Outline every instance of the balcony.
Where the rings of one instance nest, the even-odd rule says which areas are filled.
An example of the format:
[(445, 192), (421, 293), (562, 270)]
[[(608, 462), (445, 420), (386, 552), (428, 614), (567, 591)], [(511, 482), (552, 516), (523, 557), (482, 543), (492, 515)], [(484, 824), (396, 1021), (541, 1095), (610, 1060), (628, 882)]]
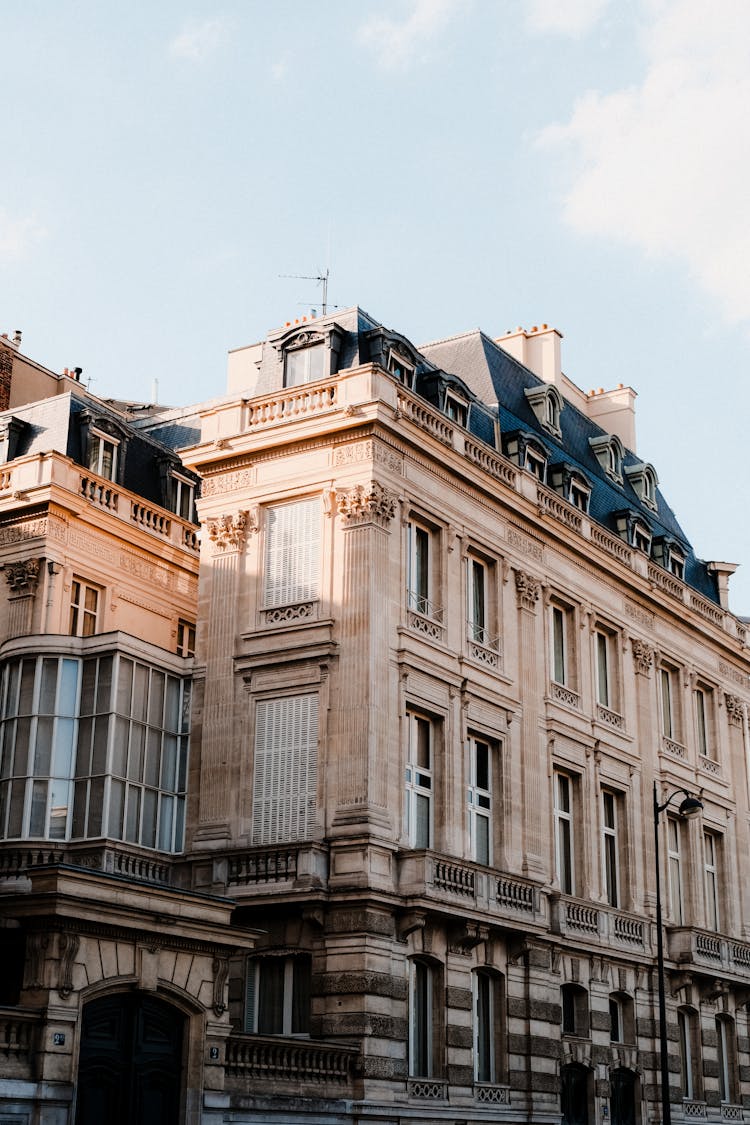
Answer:
[(719, 933), (684, 927), (677, 928), (667, 927), (668, 958), (682, 965), (688, 965), (692, 968), (698, 970), (702, 968), (713, 974), (730, 975), (745, 981), (750, 981), (750, 944), (740, 942)]
[(356, 1073), (359, 1051), (357, 1047), (303, 1039), (234, 1034), (227, 1040), (225, 1062), (226, 1089), (237, 1092), (271, 1092), (288, 1096), (351, 1097), (353, 1080)]
[(61, 454), (52, 452), (39, 456), (29, 456), (16, 459), (5, 473), (7, 489), (0, 489), (0, 508), (4, 507), (4, 502), (10, 500), (15, 508), (21, 503), (28, 505), (48, 502), (58, 490), (75, 497), (99, 519), (103, 513), (127, 526), (131, 534), (139, 531), (198, 557), (199, 545), (196, 525), (179, 517), (160, 506), (144, 502), (142, 498), (124, 488), (77, 465)]
[(328, 880), (328, 850), (321, 845), (309, 843), (292, 844), (284, 846), (253, 848), (227, 854), (214, 861), (216, 872), (216, 881), (224, 884), (228, 893), (239, 902), (244, 898), (271, 895), (305, 894), (313, 890), (326, 888)]
[(29, 1009), (2, 1007), (0, 1011), (0, 1055), (3, 1077), (26, 1081), (31, 1081), (35, 1078), (33, 1064), (36, 1051), (37, 1039), (43, 1027), (42, 1013)]
[(33, 868), (57, 865), (63, 865), (123, 876), (133, 881), (164, 886), (172, 884), (173, 874), (173, 858), (162, 853), (141, 849), (115, 841), (51, 842), (0, 841), (0, 886), (5, 885), (5, 889), (13, 889), (13, 885), (24, 879)]
[(458, 862), (448, 857), (426, 851), (407, 851), (397, 854), (399, 893), (447, 907), (453, 913), (458, 906), (480, 911), (496, 919), (536, 927), (544, 927), (546, 915), (545, 900), (541, 895), (537, 885), (527, 880), (502, 873), (477, 864)]
[(648, 954), (651, 950), (648, 921), (641, 916), (630, 914), (608, 906), (602, 906), (567, 896), (552, 895), (550, 909), (552, 930), (570, 938), (611, 948)]

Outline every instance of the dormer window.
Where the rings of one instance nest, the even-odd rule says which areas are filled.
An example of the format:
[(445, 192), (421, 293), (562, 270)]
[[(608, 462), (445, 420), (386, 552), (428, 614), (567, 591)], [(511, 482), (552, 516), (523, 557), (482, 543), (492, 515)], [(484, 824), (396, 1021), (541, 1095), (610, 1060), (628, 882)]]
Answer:
[(622, 483), (622, 462), (624, 450), (620, 440), (616, 435), (607, 434), (589, 439), (589, 444), (605, 474), (618, 484)]
[(644, 505), (656, 511), (656, 491), (658, 484), (658, 478), (652, 465), (641, 462), (634, 465), (625, 467), (625, 473), (638, 497)]
[(468, 403), (462, 399), (447, 391), (445, 399), (445, 412), (448, 418), (463, 428), (467, 428), (468, 416)]
[(193, 481), (174, 472), (171, 476), (171, 498), (170, 508), (177, 516), (187, 521), (193, 521), (195, 486)]
[(524, 468), (542, 482), (545, 480), (547, 463), (546, 457), (537, 446), (528, 445), (525, 451)]
[(283, 372), (284, 386), (289, 388), (303, 385), (327, 378), (337, 370), (339, 354), (343, 337), (342, 329), (335, 323), (323, 323), (319, 328), (317, 322), (314, 327), (293, 327), (273, 343), (273, 347), (279, 352), (283, 363)]
[(530, 405), (539, 424), (547, 432), (558, 439), (561, 437), (560, 418), (563, 405), (562, 397), (557, 389), (551, 385), (545, 385), (528, 389), (524, 391), (525, 396)]
[(588, 512), (591, 491), (591, 487), (584, 474), (569, 464), (564, 463), (550, 466), (548, 470), (548, 483), (571, 504), (584, 513)]
[(615, 513), (615, 525), (619, 536), (635, 549), (650, 556), (651, 550), (652, 534), (649, 525), (634, 511), (629, 509)]
[(118, 441), (98, 430), (92, 428), (89, 432), (88, 469), (111, 481), (115, 480), (117, 468)]
[(285, 358), (285, 386), (290, 387), (316, 381), (325, 377), (326, 348), (323, 342), (310, 344), (287, 351)]
[(413, 389), (415, 369), (414, 365), (410, 363), (402, 356), (395, 349), (391, 348), (388, 355), (388, 370), (393, 376), (410, 389)]
[(654, 539), (652, 551), (654, 560), (678, 579), (684, 580), (685, 563), (686, 559), (684, 552), (676, 541), (667, 536), (662, 536)]

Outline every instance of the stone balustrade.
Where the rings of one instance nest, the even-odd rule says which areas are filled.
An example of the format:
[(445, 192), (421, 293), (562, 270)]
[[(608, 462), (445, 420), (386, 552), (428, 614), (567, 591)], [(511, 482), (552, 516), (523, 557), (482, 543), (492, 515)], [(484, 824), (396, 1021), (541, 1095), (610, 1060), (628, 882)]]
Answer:
[(237, 1079), (252, 1083), (253, 1089), (265, 1081), (273, 1084), (275, 1093), (295, 1094), (300, 1088), (313, 1084), (321, 1087), (334, 1086), (340, 1089), (338, 1096), (342, 1096), (342, 1089), (350, 1085), (355, 1073), (359, 1052), (356, 1047), (304, 1039), (235, 1034), (229, 1038), (226, 1045), (225, 1066), (228, 1087), (237, 1088)]

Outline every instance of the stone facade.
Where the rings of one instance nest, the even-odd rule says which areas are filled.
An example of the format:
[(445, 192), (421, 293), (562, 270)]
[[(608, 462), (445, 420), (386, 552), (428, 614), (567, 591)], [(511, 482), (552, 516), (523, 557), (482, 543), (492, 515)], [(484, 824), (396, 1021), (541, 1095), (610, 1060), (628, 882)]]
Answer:
[[(675, 797), (660, 819), (671, 1099), (674, 1119), (741, 1120), (750, 1109), (750, 901), (741, 861), (748, 848), (747, 710), (750, 664), (744, 625), (726, 607), (729, 566), (698, 561), (660, 495), (648, 493), (656, 473), (621, 445), (633, 431), (630, 394), (606, 401), (610, 436), (601, 429), (602, 402), (590, 404), (548, 359), (537, 376), (486, 337), (457, 338), (419, 349), (356, 309), (278, 332), (232, 359), (231, 395), (200, 408), (201, 440), (181, 456), (201, 481), (201, 538), (184, 851), (110, 840), (9, 839), (0, 848), (8, 919), (24, 936), (20, 989), (0, 1010), (1, 1112), (35, 1121), (88, 1123), (89, 1067), (98, 1012), (138, 1013), (173, 1030), (161, 1071), (178, 1091), (162, 1121), (240, 1125), (552, 1122), (645, 1125), (660, 1114), (653, 803)], [(109, 488), (99, 482), (78, 500), (56, 559), (62, 576), (105, 550), (130, 619), (117, 641), (135, 660), (134, 639), (163, 648), (165, 666), (177, 675), (171, 630), (191, 612), (194, 548), (150, 517), (126, 545), (115, 533), (124, 505), (89, 518)], [(48, 594), (50, 516), (36, 508), (25, 533), (19, 517), (9, 521), (4, 660), (34, 650), (48, 613), (63, 633), (66, 598)], [(685, 791), (701, 797), (702, 815), (687, 821), (677, 815)], [(136, 427), (158, 433), (157, 417)]]

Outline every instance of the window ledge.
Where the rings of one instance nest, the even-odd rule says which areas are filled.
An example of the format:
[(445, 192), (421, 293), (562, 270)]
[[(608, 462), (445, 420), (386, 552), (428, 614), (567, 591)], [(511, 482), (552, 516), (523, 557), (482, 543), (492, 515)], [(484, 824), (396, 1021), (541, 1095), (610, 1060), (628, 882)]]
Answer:
[(505, 1105), (509, 1106), (511, 1103), (511, 1089), (509, 1086), (486, 1083), (475, 1083), (474, 1090), (475, 1098), (477, 1102), (488, 1104)]
[(421, 1100), (438, 1101), (442, 1101), (446, 1100), (447, 1092), (447, 1084), (444, 1080), (434, 1079), (429, 1079), (411, 1078), (407, 1080), (407, 1097)]

